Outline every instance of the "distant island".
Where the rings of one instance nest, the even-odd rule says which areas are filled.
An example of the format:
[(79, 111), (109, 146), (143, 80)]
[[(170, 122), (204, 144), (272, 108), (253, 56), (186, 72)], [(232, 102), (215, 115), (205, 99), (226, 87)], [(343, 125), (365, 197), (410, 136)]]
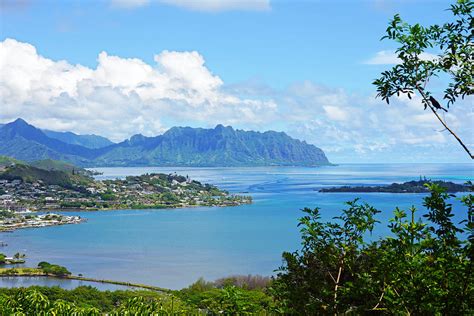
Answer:
[(330, 164), (324, 152), (319, 148), (311, 144), (293, 138), (282, 132), (269, 131), (263, 132), (236, 130), (229, 126), (218, 125), (212, 129), (184, 127), (173, 127), (161, 135), (153, 137), (147, 137), (140, 134), (133, 136), (129, 139), (119, 143), (113, 143), (105, 138), (95, 135), (79, 135), (68, 132), (54, 132), (37, 128), (21, 119), (17, 119), (13, 122), (0, 125), (0, 154), (29, 162), (37, 160), (49, 159), (65, 161), (81, 167), (130, 166), (193, 166), (197, 167), (264, 166), (317, 166)]
[(463, 184), (458, 184), (448, 181), (440, 181), (442, 180), (433, 181), (425, 179), (421, 179), (417, 181), (410, 181), (402, 183), (393, 183), (389, 185), (379, 186), (347, 186), (327, 188), (320, 189), (319, 192), (343, 192), (366, 193), (430, 193), (426, 185), (428, 183), (438, 184), (440, 186), (446, 188), (448, 193), (466, 192), (470, 192), (470, 186)]
[[(121, 179), (97, 181), (93, 179), (87, 170), (62, 162), (48, 160), (36, 162), (31, 164), (6, 157), (0, 157), (0, 209), (16, 212), (63, 210), (100, 210), (123, 209), (174, 208), (197, 206), (234, 206), (252, 202), (251, 197), (230, 194), (210, 184), (205, 184), (182, 175), (153, 173), (139, 176), (131, 176)], [(9, 221), (18, 222), (18, 218), (13, 219)]]

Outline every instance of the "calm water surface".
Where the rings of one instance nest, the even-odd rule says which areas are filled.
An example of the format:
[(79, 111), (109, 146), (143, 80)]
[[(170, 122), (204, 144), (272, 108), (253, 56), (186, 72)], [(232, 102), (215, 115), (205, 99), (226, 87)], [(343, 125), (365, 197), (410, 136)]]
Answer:
[[(184, 287), (201, 277), (210, 280), (233, 274), (255, 274), (270, 275), (281, 263), (281, 253), (286, 250), (296, 250), (300, 244), (296, 220), (303, 214), (298, 210), (304, 207), (321, 207), (326, 220), (338, 215), (344, 201), (352, 200), (357, 196), (351, 193), (318, 193), (319, 188), (338, 185), (377, 185), (418, 179), (420, 175), (433, 179), (442, 179), (461, 183), (474, 178), (474, 168), (472, 164), (373, 164), (369, 165), (345, 165), (316, 168), (282, 167), (240, 168), (101, 168), (96, 170), (104, 173), (98, 179), (109, 179), (154, 172), (176, 172), (203, 182), (208, 182), (235, 193), (250, 194), (254, 199), (254, 204), (228, 208), (208, 207), (165, 210), (129, 210), (76, 213), (89, 220), (83, 224), (19, 230), (12, 233), (0, 233), (0, 240), (9, 244), (0, 251), (9, 254), (19, 251), (28, 254), (28, 265), (32, 266), (42, 260), (66, 266), (74, 273), (91, 277), (149, 284), (176, 289)], [(365, 194), (357, 193), (358, 197), (380, 209), (382, 213), (378, 217), (382, 223), (374, 233), (373, 238), (389, 234), (386, 224), (395, 206), (406, 207), (413, 205), (421, 208), (423, 194)], [(50, 280), (38, 278), (28, 281), (0, 279), (0, 286), (11, 286), (23, 282), (30, 284), (52, 285)], [(456, 220), (464, 219), (465, 211), (455, 199)], [(70, 281), (65, 281), (64, 287), (70, 288), (78, 285)]]

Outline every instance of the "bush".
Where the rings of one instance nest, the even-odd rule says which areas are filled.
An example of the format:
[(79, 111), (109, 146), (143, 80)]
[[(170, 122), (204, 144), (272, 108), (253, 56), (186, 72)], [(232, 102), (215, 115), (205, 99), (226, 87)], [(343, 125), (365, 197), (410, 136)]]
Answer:
[[(201, 278), (189, 287), (178, 292), (179, 297), (189, 304), (198, 308), (206, 311), (212, 315), (222, 314), (229, 315), (242, 315), (260, 313), (266, 313), (272, 310), (274, 305), (273, 300), (264, 290), (250, 290), (230, 284), (241, 278), (240, 276), (221, 279), (215, 282), (208, 282)], [(254, 279), (252, 276), (247, 276), (248, 279)], [(254, 277), (259, 280), (261, 277)]]
[(49, 274), (56, 276), (66, 276), (71, 275), (71, 272), (66, 269), (65, 267), (48, 263), (43, 261), (38, 264), (38, 268), (40, 268), (44, 273)]

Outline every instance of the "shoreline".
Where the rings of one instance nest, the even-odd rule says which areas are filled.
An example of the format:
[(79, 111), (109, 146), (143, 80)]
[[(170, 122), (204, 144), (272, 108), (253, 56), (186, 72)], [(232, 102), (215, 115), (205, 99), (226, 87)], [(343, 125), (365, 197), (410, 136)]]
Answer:
[[(164, 207), (160, 207), (154, 206), (139, 208), (132, 208), (128, 207), (120, 208), (111, 208), (91, 209), (73, 208), (57, 209), (37, 210), (32, 212), (32, 214), (39, 213), (66, 212), (65, 213), (71, 212), (76, 213), (102, 212), (109, 212), (129, 210), (130, 211), (139, 211), (152, 210), (167, 211), (192, 208), (207, 207), (217, 207), (221, 208), (230, 207), (235, 207), (254, 203), (252, 198), (245, 203), (241, 203), (228, 205), (186, 205), (174, 206), (172, 205)], [(45, 222), (41, 224), (29, 224), (21, 225), (21, 222), (18, 226), (6, 227), (0, 225), (0, 233), (10, 233), (15, 231), (19, 229), (38, 228), (67, 225), (74, 224), (81, 224), (89, 219), (77, 216), (79, 220), (75, 219), (68, 222), (57, 222), (51, 223)]]
[[(39, 228), (46, 227), (67, 225), (74, 224), (79, 224), (88, 220), (79, 216), (69, 216), (48, 212), (45, 214), (39, 214), (34, 215), (34, 218), (20, 218), (19, 216), (17, 221), (4, 223), (0, 224), (0, 232), (12, 232), (18, 229), (35, 228)], [(33, 212), (28, 215), (33, 217)]]
[[(13, 165), (8, 168), (0, 183), (0, 189), (6, 193), (0, 196), (0, 200), (8, 211), (14, 211), (32, 210), (39, 212), (97, 211), (102, 210), (107, 211), (125, 209), (165, 209), (197, 207), (215, 207), (237, 206), (252, 203), (252, 197), (232, 194), (213, 185), (199, 182), (178, 174), (148, 173), (137, 176), (128, 176), (124, 179), (106, 180), (95, 180), (91, 178), (76, 179), (66, 173), (58, 174), (47, 174), (51, 179), (45, 180), (41, 178), (43, 174), (32, 167), (24, 165)], [(69, 182), (61, 183), (61, 176), (66, 177)], [(23, 174), (29, 175), (33, 179), (25, 179)]]
[(48, 209), (50, 208), (42, 209), (37, 209), (31, 213), (52, 212), (88, 212), (105, 211), (128, 210), (147, 210), (154, 209), (158, 210), (190, 208), (199, 207), (232, 207), (246, 205), (253, 203), (253, 199), (249, 199), (244, 202), (233, 204), (202, 204), (198, 205), (194, 204), (184, 205), (154, 205), (139, 207), (140, 208), (127, 207), (95, 208), (56, 208)]
[(188, 208), (211, 207), (222, 208), (231, 207), (235, 207), (245, 205), (253, 204), (253, 200), (248, 203), (242, 203), (234, 205), (196, 205), (176, 206), (172, 206), (172, 205), (164, 207), (159, 207), (153, 206), (141, 208), (133, 208), (129, 207), (119, 208), (102, 208), (100, 209), (96, 208), (92, 209), (70, 208), (61, 209), (47, 210), (38, 210), (34, 212), (94, 212), (98, 212), (103, 211), (108, 212), (128, 210), (132, 211), (153, 210), (160, 210), (167, 211), (165, 210), (184, 209)]
[[(7, 278), (11, 277), (15, 278), (22, 277), (37, 277), (57, 279), (64, 280), (74, 280), (90, 282), (97, 283), (117, 285), (125, 286), (133, 288), (139, 288), (158, 292), (167, 293), (171, 293), (173, 290), (151, 285), (141, 284), (122, 281), (118, 281), (92, 278), (72, 275), (68, 276), (57, 276), (46, 274), (42, 272), (38, 271), (38, 273), (13, 274), (9, 275), (0, 273), (0, 278)], [(8, 270), (7, 268), (2, 271)], [(34, 268), (28, 268), (31, 269), (36, 269)], [(15, 269), (14, 267), (10, 269)]]
[(87, 221), (87, 219), (83, 219), (79, 222), (77, 222), (58, 224), (41, 225), (37, 226), (33, 225), (34, 226), (27, 226), (13, 227), (3, 228), (5, 227), (0, 227), (0, 233), (11, 233), (17, 230), (22, 229), (27, 229), (44, 228), (49, 227), (60, 226), (69, 225), (80, 224), (83, 222)]

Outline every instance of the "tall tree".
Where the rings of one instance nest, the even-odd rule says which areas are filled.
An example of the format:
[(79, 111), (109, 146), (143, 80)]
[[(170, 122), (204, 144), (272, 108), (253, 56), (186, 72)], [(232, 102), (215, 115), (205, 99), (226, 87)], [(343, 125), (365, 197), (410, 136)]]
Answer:
[[(440, 116), (439, 111), (445, 111), (460, 98), (474, 94), (474, 20), (472, 15), (474, 4), (473, 0), (458, 0), (456, 4), (450, 6), (450, 10), (454, 17), (454, 21), (443, 24), (424, 27), (419, 24), (410, 25), (402, 20), (398, 14), (394, 16), (386, 31), (387, 35), (381, 38), (397, 41), (400, 45), (396, 52), (400, 62), (390, 70), (384, 71), (379, 78), (372, 83), (377, 86), (378, 96), (389, 103), (390, 98), (395, 95), (405, 94), (410, 98), (416, 93), (420, 94), (425, 110), (430, 109), (442, 125), (458, 142), (473, 160), (474, 156), (463, 140), (449, 127), (445, 119)], [(446, 87), (443, 92), (442, 101), (436, 98), (429, 86), (430, 80), (436, 76), (446, 80)], [(429, 49), (439, 53), (436, 58), (426, 58)]]

